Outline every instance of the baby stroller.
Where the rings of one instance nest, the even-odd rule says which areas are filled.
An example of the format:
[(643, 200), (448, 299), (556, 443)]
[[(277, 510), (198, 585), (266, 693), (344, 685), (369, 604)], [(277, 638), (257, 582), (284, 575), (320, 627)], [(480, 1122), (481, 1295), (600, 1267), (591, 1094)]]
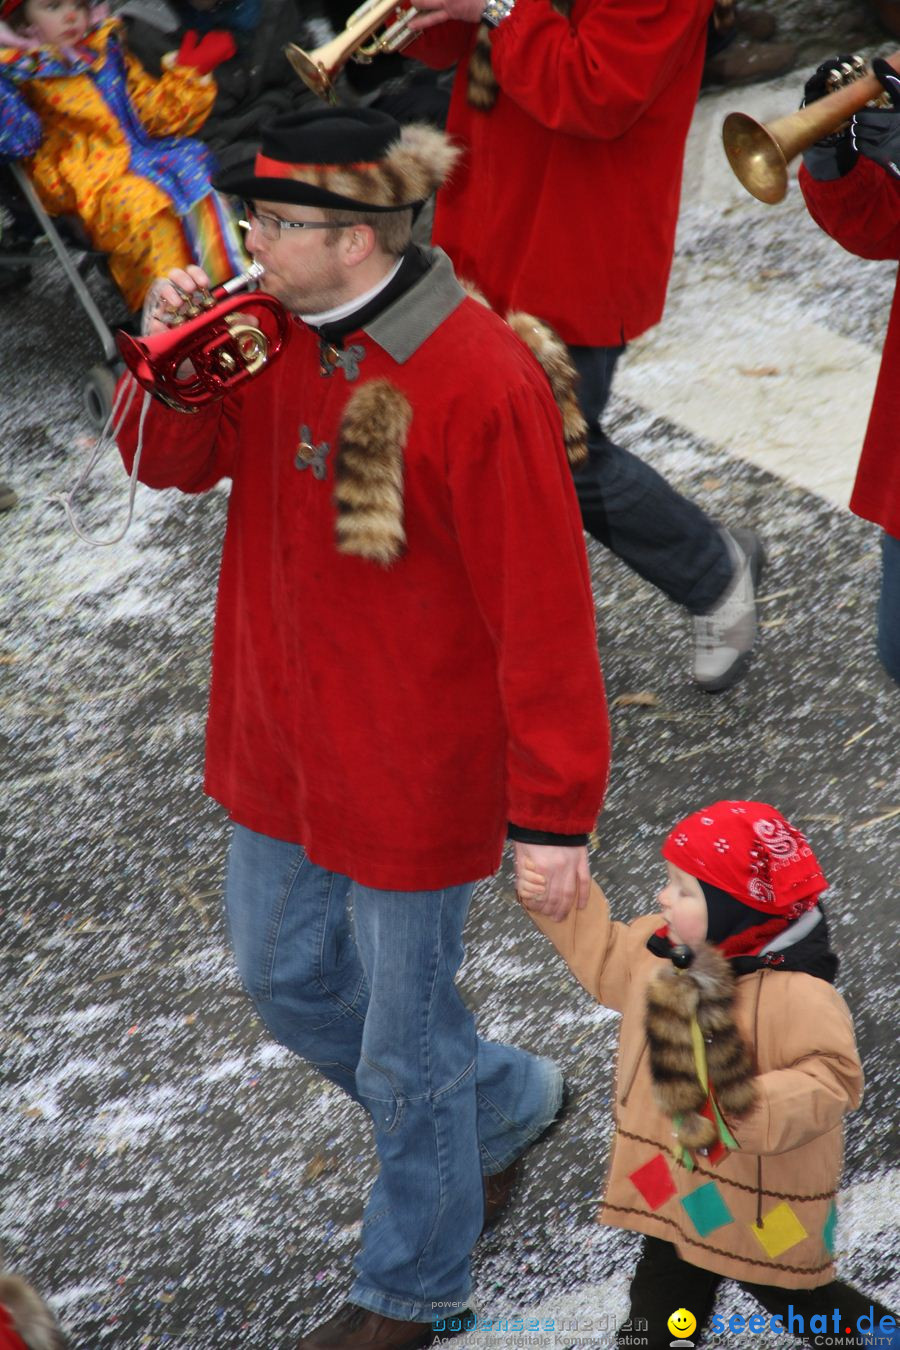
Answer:
[[(112, 331), (100, 311), (84, 280), (85, 275), (93, 268), (102, 265), (105, 255), (92, 249), (79, 222), (68, 218), (54, 219), (49, 216), (24, 170), (17, 164), (10, 164), (8, 168), (18, 188), (29, 207), (39, 228), (39, 235), (49, 243), (79, 302), (93, 325), (102, 347), (103, 361), (92, 366), (86, 373), (82, 387), (83, 405), (92, 425), (103, 428), (111, 410), (117, 378), (124, 368), (119, 357)], [(0, 256), (0, 267), (4, 270), (26, 266), (34, 259), (30, 253), (17, 254), (4, 251)]]

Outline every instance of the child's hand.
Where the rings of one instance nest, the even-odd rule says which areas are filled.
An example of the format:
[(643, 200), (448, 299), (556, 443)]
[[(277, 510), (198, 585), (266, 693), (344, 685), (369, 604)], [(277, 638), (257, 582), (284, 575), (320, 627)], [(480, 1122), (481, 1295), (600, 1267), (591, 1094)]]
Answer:
[(529, 855), (519, 859), (517, 855), (517, 870), (516, 881), (517, 895), (526, 906), (529, 900), (538, 899), (543, 895), (546, 889), (546, 877), (537, 869)]
[(587, 847), (522, 843), (514, 841), (514, 852), (517, 889), (521, 902), (528, 908), (557, 921), (565, 919), (574, 904), (580, 909), (586, 906), (590, 889)]

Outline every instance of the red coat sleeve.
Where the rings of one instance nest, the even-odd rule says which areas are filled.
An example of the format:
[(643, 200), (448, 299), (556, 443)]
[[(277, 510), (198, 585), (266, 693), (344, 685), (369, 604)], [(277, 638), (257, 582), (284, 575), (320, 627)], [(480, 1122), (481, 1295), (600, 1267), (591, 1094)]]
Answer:
[(512, 14), (498, 26), (492, 40), (493, 71), (503, 91), (537, 122), (550, 129), (593, 139), (614, 139), (623, 136), (691, 58), (713, 4), (710, 0), (592, 0), (578, 19), (577, 27), (553, 8), (548, 0), (518, 0)]
[[(241, 395), (232, 395), (193, 414), (180, 413), (149, 396), (142, 419), (145, 397), (143, 390), (135, 386), (135, 396), (128, 403), (128, 393), (124, 392), (127, 411), (117, 437), (118, 447), (127, 471), (131, 473), (139, 442), (142, 446), (138, 480), (151, 488), (177, 488), (188, 493), (200, 493), (210, 489), (223, 478), (232, 476), (237, 455)], [(130, 375), (124, 375), (117, 392), (123, 392)]]
[(820, 227), (847, 251), (864, 258), (876, 260), (900, 258), (900, 182), (871, 160), (860, 157), (852, 171), (840, 179), (828, 181), (817, 180), (802, 166), (799, 181), (809, 212)]
[(472, 45), (475, 30), (472, 24), (453, 21), (449, 21), (427, 30), (418, 36), (414, 42), (403, 50), (404, 56), (411, 57), (434, 69), (445, 69), (453, 65), (462, 58)]
[(501, 696), (507, 724), (508, 818), (526, 828), (570, 835), (592, 831), (602, 802), (609, 770), (609, 726), (595, 634), (594, 608), (580, 515), (562, 442), (559, 415), (548, 390), (517, 387), (488, 415), (477, 432), (460, 437), (450, 456), (449, 472), (454, 522), (470, 584), (497, 649)]

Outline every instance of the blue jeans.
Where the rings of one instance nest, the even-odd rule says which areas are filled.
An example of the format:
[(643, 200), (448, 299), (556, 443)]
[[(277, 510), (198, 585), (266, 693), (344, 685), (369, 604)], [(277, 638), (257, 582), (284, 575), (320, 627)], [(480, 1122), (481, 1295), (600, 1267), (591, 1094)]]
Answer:
[(879, 658), (890, 676), (900, 684), (900, 539), (885, 532), (882, 537), (882, 575), (877, 617), (877, 642)]
[(365, 1210), (351, 1301), (393, 1319), (427, 1321), (463, 1310), (471, 1292), (469, 1256), (483, 1223), (483, 1175), (501, 1171), (551, 1122), (561, 1104), (562, 1076), (553, 1063), (512, 1047), (477, 1039), (474, 1020), (454, 985), (463, 956), (462, 931), (473, 889), (472, 884), (428, 892), (388, 892), (369, 888), (312, 864), (302, 848), (235, 825), (228, 861), (225, 908), (239, 973), (263, 1022), (274, 1036), (366, 1108), (372, 1119), (380, 1168)]
[(568, 347), (579, 376), (577, 390), (580, 407), (588, 425), (588, 462), (573, 475), (585, 530), (600, 541), (632, 569), (694, 615), (709, 612), (721, 598), (733, 578), (733, 562), (722, 531), (700, 508), (677, 492), (649, 464), (609, 439), (601, 425), (610, 394), (616, 364), (626, 347)]

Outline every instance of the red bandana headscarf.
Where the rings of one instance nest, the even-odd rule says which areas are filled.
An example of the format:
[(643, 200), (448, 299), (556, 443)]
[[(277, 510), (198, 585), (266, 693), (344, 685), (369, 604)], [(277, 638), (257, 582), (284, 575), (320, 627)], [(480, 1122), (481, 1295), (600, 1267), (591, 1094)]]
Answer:
[[(3, 0), (0, 3), (0, 19), (7, 21), (21, 6), (24, 0)], [(2, 1345), (0, 1345), (0, 1350), (2, 1350)]]
[(770, 804), (748, 801), (721, 801), (690, 815), (674, 826), (662, 847), (663, 856), (686, 873), (724, 891), (746, 905), (769, 917), (753, 930), (755, 938), (768, 940), (815, 906), (828, 884), (804, 835), (794, 827)]

